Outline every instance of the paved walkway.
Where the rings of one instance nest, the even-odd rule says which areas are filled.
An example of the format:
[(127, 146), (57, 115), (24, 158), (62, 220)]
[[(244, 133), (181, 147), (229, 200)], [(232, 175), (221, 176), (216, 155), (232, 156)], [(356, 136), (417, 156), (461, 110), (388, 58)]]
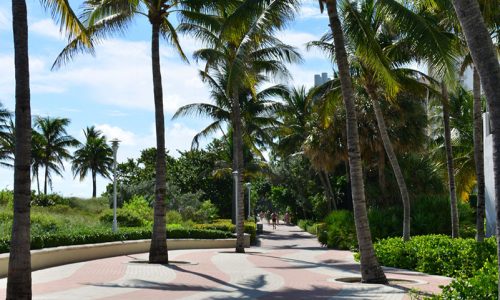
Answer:
[[(264, 224), (265, 234), (260, 235), (260, 246), (248, 249), (246, 254), (236, 254), (230, 249), (188, 250), (169, 251), (171, 264), (167, 266), (146, 264), (147, 254), (130, 255), (71, 264), (33, 272), (33, 294), (35, 299), (69, 300), (74, 299), (191, 299), (332, 299), (410, 299), (408, 292), (412, 289), (417, 289), (426, 293), (440, 291), (438, 286), (450, 282), (448, 278), (389, 268), (385, 269), (388, 278), (413, 280), (418, 282), (410, 283), (401, 281), (394, 281), (394, 285), (369, 285), (337, 282), (335, 278), (359, 276), (359, 265), (354, 261), (350, 252), (346, 251), (327, 250), (319, 245), (315, 237), (302, 231), (298, 227), (281, 225), (275, 230)], [(0, 279), (0, 300), (5, 298), (6, 279)]]

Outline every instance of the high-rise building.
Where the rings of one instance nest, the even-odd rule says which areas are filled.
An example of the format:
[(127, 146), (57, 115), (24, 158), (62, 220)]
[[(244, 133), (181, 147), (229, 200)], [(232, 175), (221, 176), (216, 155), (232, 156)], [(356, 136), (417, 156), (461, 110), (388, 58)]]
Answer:
[(320, 74), (315, 74), (314, 77), (314, 86), (316, 87), (321, 85), (325, 83), (331, 79), (328, 77), (328, 73), (324, 72)]

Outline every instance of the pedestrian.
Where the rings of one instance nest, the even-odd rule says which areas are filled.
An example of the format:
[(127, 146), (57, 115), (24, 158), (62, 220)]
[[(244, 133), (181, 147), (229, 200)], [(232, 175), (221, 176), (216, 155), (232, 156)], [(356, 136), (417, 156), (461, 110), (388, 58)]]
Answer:
[(273, 229), (276, 229), (277, 217), (277, 215), (274, 211), (271, 216), (272, 221)]
[(286, 225), (290, 225), (290, 216), (288, 212), (288, 211), (285, 213), (284, 220), (286, 224)]

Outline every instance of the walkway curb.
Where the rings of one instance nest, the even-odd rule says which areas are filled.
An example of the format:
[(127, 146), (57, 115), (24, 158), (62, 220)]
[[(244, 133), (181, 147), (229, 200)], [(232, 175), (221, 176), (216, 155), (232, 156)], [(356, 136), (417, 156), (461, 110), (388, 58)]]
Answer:
[[(149, 252), (151, 239), (139, 240), (111, 242), (106, 243), (64, 246), (31, 251), (31, 265), (32, 271), (72, 263), (117, 256)], [(202, 239), (177, 239), (167, 240), (168, 250), (199, 249), (226, 248), (235, 248), (236, 244), (236, 238), (231, 239), (216, 239), (212, 240)], [(6, 277), (8, 272), (9, 253), (0, 254), (0, 278)], [(250, 248), (250, 235), (245, 234), (245, 239), (244, 248)]]

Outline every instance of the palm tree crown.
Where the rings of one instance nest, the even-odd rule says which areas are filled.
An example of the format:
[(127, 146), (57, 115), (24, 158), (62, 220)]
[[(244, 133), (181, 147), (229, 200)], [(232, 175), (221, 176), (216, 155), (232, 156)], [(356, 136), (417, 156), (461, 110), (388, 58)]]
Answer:
[(79, 148), (74, 152), (72, 164), (72, 170), (75, 177), (79, 176), (79, 179), (82, 180), (86, 177), (89, 171), (91, 172), (93, 185), (92, 197), (96, 197), (96, 175), (98, 174), (109, 179), (110, 175), (109, 172), (113, 163), (113, 152), (110, 146), (107, 144), (105, 135), (104, 137), (102, 133), (93, 126), (85, 128), (84, 133), (86, 140), (84, 144), (80, 144)]

